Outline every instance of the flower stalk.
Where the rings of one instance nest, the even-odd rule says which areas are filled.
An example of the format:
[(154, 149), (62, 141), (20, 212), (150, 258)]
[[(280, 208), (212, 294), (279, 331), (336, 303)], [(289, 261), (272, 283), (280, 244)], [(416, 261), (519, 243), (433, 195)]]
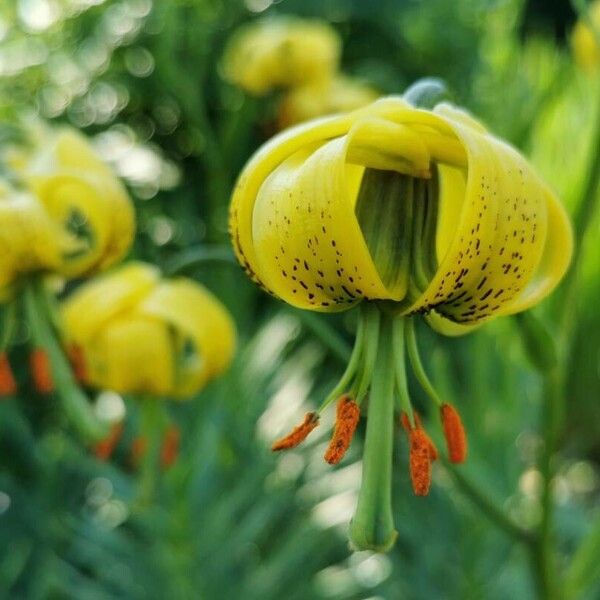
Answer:
[(43, 281), (37, 277), (32, 277), (23, 285), (23, 294), (25, 313), (25, 317), (31, 331), (33, 346), (45, 352), (48, 358), (55, 391), (71, 424), (77, 429), (84, 439), (90, 442), (100, 441), (107, 433), (105, 426), (97, 420), (88, 399), (81, 390), (74, 378), (68, 359), (63, 350), (53, 329), (50, 318), (46, 311), (47, 305), (44, 297), (45, 291)]
[(156, 487), (156, 478), (161, 459), (161, 441), (163, 433), (166, 427), (165, 422), (165, 417), (161, 400), (151, 396), (140, 397), (141, 417), (141, 429), (148, 442), (142, 458), (138, 498), (139, 505), (147, 505), (152, 501)]

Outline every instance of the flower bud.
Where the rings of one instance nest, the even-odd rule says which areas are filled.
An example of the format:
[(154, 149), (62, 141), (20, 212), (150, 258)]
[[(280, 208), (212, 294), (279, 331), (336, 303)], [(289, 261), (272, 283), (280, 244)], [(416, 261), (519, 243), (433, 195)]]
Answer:
[[(572, 33), (571, 42), (575, 61), (579, 66), (585, 70), (592, 71), (600, 67), (600, 45), (598, 41), (597, 33), (593, 31), (588, 22), (581, 18), (576, 24)], [(589, 16), (596, 30), (600, 30), (600, 1), (597, 0), (589, 5)]]
[(358, 80), (338, 74), (333, 78), (308, 84), (291, 90), (285, 95), (279, 107), (279, 125), (280, 129), (317, 117), (337, 113), (350, 111), (364, 106), (376, 100), (379, 95), (372, 87)]
[(340, 53), (340, 41), (338, 35), (326, 22), (290, 17), (262, 19), (241, 27), (230, 40), (226, 49), (223, 62), (223, 71), (226, 78), (251, 94), (263, 95), (275, 88), (284, 88), (300, 86), (308, 82), (324, 80), (330, 78), (337, 69)]

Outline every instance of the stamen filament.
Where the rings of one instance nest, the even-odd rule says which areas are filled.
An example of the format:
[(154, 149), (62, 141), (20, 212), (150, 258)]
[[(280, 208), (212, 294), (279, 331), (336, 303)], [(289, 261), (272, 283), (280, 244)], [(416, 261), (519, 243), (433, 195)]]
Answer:
[(365, 333), (367, 326), (366, 312), (361, 310), (359, 314), (356, 337), (351, 356), (345, 371), (339, 381), (334, 388), (325, 399), (317, 411), (320, 414), (334, 401), (338, 399), (349, 387), (357, 374), (359, 369), (359, 363), (364, 351), (364, 345)]
[(369, 303), (366, 303), (362, 309), (364, 311), (365, 327), (364, 351), (362, 356), (361, 369), (360, 375), (356, 384), (356, 389), (351, 389), (351, 394), (355, 397), (357, 404), (360, 405), (366, 394), (373, 378), (380, 334), (379, 328), (380, 322), (380, 314), (378, 309)]
[(382, 552), (389, 550), (394, 543), (397, 536), (393, 522), (391, 500), (392, 462), (393, 444), (394, 382), (390, 374), (393, 368), (393, 342), (391, 317), (382, 315), (379, 340), (371, 387), (363, 460), (362, 480), (356, 512), (350, 526), (350, 539), (353, 546), (359, 550), (369, 549)]
[(399, 409), (405, 413), (411, 428), (415, 428), (415, 417), (410, 399), (405, 368), (405, 358), (404, 337), (405, 317), (398, 317), (394, 319), (392, 326), (393, 348), (393, 370), (395, 377), (395, 382), (399, 400)]
[(406, 345), (408, 350), (409, 359), (414, 373), (421, 386), (426, 393), (437, 406), (441, 407), (443, 403), (432, 384), (423, 367), (420, 357), (416, 340), (414, 318), (409, 318), (406, 323), (405, 334)]

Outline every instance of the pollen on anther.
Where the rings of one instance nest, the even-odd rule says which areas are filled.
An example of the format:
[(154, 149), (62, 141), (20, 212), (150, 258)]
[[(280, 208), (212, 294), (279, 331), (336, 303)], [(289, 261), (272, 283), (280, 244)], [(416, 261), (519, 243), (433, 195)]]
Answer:
[(172, 466), (177, 459), (179, 453), (181, 436), (179, 428), (173, 425), (170, 425), (165, 433), (162, 444), (160, 454), (160, 461), (163, 469), (167, 469)]
[(297, 426), (286, 436), (278, 440), (273, 443), (271, 449), (275, 451), (290, 449), (295, 447), (305, 440), (309, 433), (319, 425), (319, 418), (318, 413), (310, 412), (305, 415), (303, 423)]
[(338, 400), (336, 412), (336, 420), (334, 432), (329, 445), (324, 456), (325, 461), (331, 464), (338, 464), (341, 460), (349, 447), (360, 418), (360, 409), (357, 403), (348, 395), (344, 395)]
[(423, 429), (414, 428), (409, 434), (410, 444), (410, 473), (413, 489), (416, 496), (426, 496), (429, 492), (431, 481), (431, 466), (430, 441), (427, 435)]
[(442, 404), (440, 410), (444, 433), (450, 461), (454, 463), (462, 463), (466, 460), (467, 454), (467, 442), (465, 430), (460, 416), (454, 407), (448, 404)]
[(123, 430), (123, 426), (122, 422), (117, 422), (112, 424), (110, 431), (106, 437), (95, 445), (93, 452), (98, 460), (105, 461), (109, 459), (122, 436)]
[(82, 347), (76, 344), (73, 344), (66, 350), (73, 370), (73, 373), (77, 381), (81, 383), (85, 383), (87, 379), (87, 371), (84, 353)]
[(425, 496), (428, 494), (431, 482), (431, 463), (438, 458), (438, 452), (436, 446), (423, 428), (422, 423), (418, 414), (414, 412), (414, 419), (415, 425), (413, 428), (405, 412), (401, 413), (401, 422), (409, 437), (410, 452), (409, 457), (410, 473), (412, 485), (415, 495), (420, 496)]

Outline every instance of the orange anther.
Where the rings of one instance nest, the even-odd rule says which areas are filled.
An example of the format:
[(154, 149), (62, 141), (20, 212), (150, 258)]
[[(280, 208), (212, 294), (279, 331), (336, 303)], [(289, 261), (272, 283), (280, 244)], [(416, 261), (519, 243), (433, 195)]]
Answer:
[(68, 349), (67, 352), (73, 371), (76, 380), (81, 383), (86, 383), (86, 379), (87, 375), (86, 371), (85, 356), (82, 347), (76, 344), (71, 344)]
[[(433, 461), (437, 460), (439, 456), (439, 453), (435, 444), (431, 439), (424, 429), (419, 415), (414, 411), (415, 430), (421, 430), (428, 442), (429, 448), (430, 460)], [(403, 427), (409, 435), (413, 429), (410, 424), (410, 422), (406, 413), (402, 411), (401, 416), (401, 422)]]
[(180, 431), (178, 427), (172, 425), (168, 427), (162, 443), (160, 459), (161, 461), (161, 466), (165, 469), (169, 468), (176, 460), (179, 452), (180, 442)]
[(444, 433), (450, 461), (454, 463), (462, 463), (466, 460), (467, 454), (467, 442), (465, 430), (460, 416), (454, 407), (448, 404), (443, 404), (440, 410)]
[(294, 428), (291, 433), (273, 443), (272, 448), (273, 451), (277, 451), (294, 448), (302, 442), (307, 437), (310, 432), (318, 426), (319, 422), (319, 416), (315, 412), (306, 413), (303, 423)]
[(415, 428), (409, 433), (410, 447), (410, 472), (414, 493), (418, 496), (425, 496), (428, 494), (431, 482), (431, 441), (423, 429)]
[(0, 396), (4, 396), (13, 395), (17, 390), (16, 382), (6, 353), (2, 352), (0, 355)]
[(137, 436), (132, 440), (130, 459), (132, 464), (134, 468), (137, 468), (145, 455), (147, 451), (148, 447), (148, 442), (145, 436)]
[(93, 451), (96, 457), (101, 461), (105, 461), (110, 458), (122, 435), (123, 430), (123, 426), (122, 422), (113, 423), (107, 436), (102, 440), (96, 444)]
[(403, 412), (401, 415), (401, 422), (409, 437), (410, 451), (410, 472), (414, 493), (418, 496), (425, 496), (428, 494), (431, 482), (431, 463), (438, 459), (438, 452), (436, 446), (423, 428), (419, 415), (415, 411), (414, 416), (415, 425), (413, 429), (407, 415)]
[(29, 357), (31, 374), (36, 391), (43, 394), (50, 394), (54, 389), (54, 383), (51, 370), (49, 358), (45, 350), (38, 347), (39, 348), (34, 348)]
[(349, 447), (360, 418), (360, 409), (356, 402), (348, 395), (344, 395), (338, 400), (336, 412), (336, 420), (334, 432), (329, 445), (325, 453), (324, 458), (329, 464), (338, 464), (341, 460)]

